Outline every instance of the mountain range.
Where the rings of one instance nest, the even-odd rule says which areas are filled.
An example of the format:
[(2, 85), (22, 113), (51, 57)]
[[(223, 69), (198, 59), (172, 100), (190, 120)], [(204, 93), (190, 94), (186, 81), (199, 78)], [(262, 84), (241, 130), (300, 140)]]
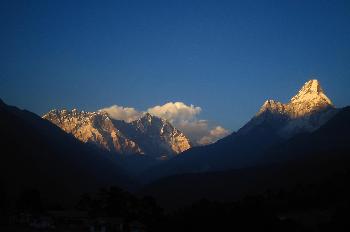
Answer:
[[(163, 206), (170, 207), (177, 207), (189, 204), (199, 199), (207, 199), (223, 201), (231, 201), (250, 194), (261, 194), (268, 190), (277, 192), (282, 189), (287, 190), (298, 185), (314, 186), (325, 181), (337, 182), (332, 179), (334, 175), (342, 175), (349, 172), (350, 164), (350, 106), (339, 110), (335, 116), (318, 129), (310, 133), (302, 133), (290, 139), (272, 146), (260, 154), (264, 162), (248, 167), (222, 171), (208, 172), (184, 173), (170, 176), (159, 179), (145, 186), (141, 192), (145, 195), (151, 195), (157, 198)], [(340, 194), (342, 194), (342, 189), (334, 189)]]
[(77, 109), (69, 110), (64, 109), (62, 110), (52, 110), (43, 116), (44, 119), (48, 120), (58, 126), (66, 132), (71, 134), (82, 142), (96, 145), (103, 149), (123, 155), (144, 155), (158, 159), (166, 159), (191, 148), (191, 142), (186, 136), (167, 121), (156, 116), (146, 113), (140, 118), (129, 123), (121, 120), (113, 120), (105, 111), (90, 112), (78, 111)]
[(1, 176), (0, 183), (14, 195), (18, 194), (23, 188), (33, 187), (43, 190), (51, 199), (68, 198), (103, 186), (118, 185), (130, 190), (135, 188), (136, 184), (141, 182), (144, 186), (139, 193), (153, 195), (165, 202), (177, 204), (178, 201), (189, 202), (200, 197), (231, 199), (248, 192), (260, 191), (267, 186), (280, 187), (282, 182), (287, 184), (308, 180), (320, 179), (328, 173), (348, 165), (349, 143), (349, 107), (337, 109), (326, 95), (318, 80), (310, 80), (304, 84), (295, 96), (287, 104), (272, 100), (267, 100), (256, 114), (241, 129), (210, 145), (193, 147), (190, 140), (179, 130), (166, 120), (146, 113), (132, 123), (113, 119), (104, 111), (90, 112), (71, 110), (52, 110), (42, 117), (0, 102), (1, 147), (2, 151), (0, 166)]
[[(140, 192), (144, 195), (153, 195), (166, 208), (176, 208), (191, 204), (199, 199), (207, 199), (219, 201), (234, 201), (250, 195), (263, 194), (270, 192), (278, 193), (282, 191), (306, 191), (305, 188), (312, 189), (313, 198), (319, 200), (321, 196), (327, 199), (322, 201), (330, 201), (328, 194), (338, 196), (337, 201), (344, 202), (348, 197), (343, 195), (346, 191), (350, 166), (350, 106), (335, 111), (334, 116), (318, 128), (308, 132), (299, 133), (289, 139), (280, 140), (263, 149), (256, 153), (260, 157), (249, 165), (233, 168), (191, 172), (177, 169), (170, 175), (158, 179), (145, 186)], [(216, 145), (209, 145), (210, 151), (216, 152), (219, 146), (228, 147), (227, 139)], [(221, 158), (223, 158), (222, 153), (213, 153)], [(328, 188), (334, 185), (335, 189)], [(188, 161), (193, 163), (195, 159)]]
[(154, 180), (160, 177), (184, 173), (189, 173), (219, 171), (247, 167), (257, 164), (262, 158), (261, 154), (272, 146), (285, 141), (300, 133), (310, 133), (316, 130), (334, 116), (338, 111), (323, 90), (318, 80), (310, 80), (304, 84), (295, 96), (291, 98), (290, 102), (286, 104), (273, 100), (267, 100), (253, 118), (239, 130), (220, 140), (213, 144), (200, 147), (195, 147), (186, 151), (180, 156), (173, 159), (169, 162), (165, 163), (147, 171), (148, 175), (148, 181)]
[[(63, 109), (61, 110), (52, 110), (43, 116), (43, 118), (52, 122), (84, 143), (94, 144), (103, 149), (123, 155), (143, 155), (161, 160), (166, 160), (180, 154), (185, 154), (189, 156), (202, 148), (189, 149), (193, 146), (189, 139), (185, 135), (166, 120), (146, 113), (140, 118), (131, 122), (127, 122), (113, 119), (104, 111), (91, 112), (79, 111), (76, 109), (70, 110)], [(333, 116), (337, 111), (331, 101), (326, 95), (321, 86), (318, 80), (310, 80), (304, 84), (297, 94), (286, 104), (273, 100), (267, 100), (255, 116), (245, 125), (238, 131), (216, 144), (226, 143), (222, 141), (233, 139), (234, 140), (247, 140), (249, 144), (256, 140), (256, 148), (263, 148), (279, 140), (287, 139), (299, 133), (306, 132), (311, 132), (318, 128)], [(251, 155), (259, 149), (252, 150), (244, 145), (244, 141), (240, 141), (236, 153), (245, 153), (239, 150), (248, 148), (247, 152)], [(195, 170), (188, 171), (208, 170), (213, 165), (208, 162)], [(229, 168), (237, 166), (243, 159), (237, 161), (237, 158), (233, 158), (235, 164), (225, 162), (223, 165), (228, 165)], [(202, 160), (196, 163), (197, 165), (205, 160), (205, 155), (200, 155)], [(183, 168), (177, 165), (176, 169)], [(188, 157), (182, 157), (182, 159), (188, 159)], [(185, 161), (187, 166), (189, 162)], [(225, 147), (224, 150), (228, 151)]]

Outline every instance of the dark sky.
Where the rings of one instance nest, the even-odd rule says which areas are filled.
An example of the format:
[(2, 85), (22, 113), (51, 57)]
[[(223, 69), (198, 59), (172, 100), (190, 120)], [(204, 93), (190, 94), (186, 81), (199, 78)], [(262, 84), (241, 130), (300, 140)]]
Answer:
[(313, 76), (319, 79), (327, 94), (338, 107), (350, 104), (350, 0), (326, 1), (307, 0), (277, 1), (204, 1), (163, 1), (72, 1), (30, 1), (2, 0), (0, 4), (0, 97), (6, 102), (41, 114), (53, 108), (76, 107), (86, 110), (95, 110), (115, 104), (133, 107), (142, 110), (171, 101), (178, 101), (202, 107), (201, 117), (217, 122), (230, 130), (235, 130), (256, 113), (265, 100), (270, 98), (287, 102), (305, 82)]

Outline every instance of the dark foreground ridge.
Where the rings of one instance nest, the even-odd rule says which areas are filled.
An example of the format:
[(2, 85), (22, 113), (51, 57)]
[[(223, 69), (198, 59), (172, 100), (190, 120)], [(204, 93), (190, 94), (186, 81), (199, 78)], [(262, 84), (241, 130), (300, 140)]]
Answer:
[(349, 197), (350, 191), (349, 181), (350, 177), (350, 106), (339, 110), (329, 121), (313, 132), (299, 134), (287, 140), (282, 141), (266, 149), (258, 164), (245, 168), (219, 172), (209, 172), (185, 174), (164, 178), (149, 185), (136, 195), (126, 191), (131, 181), (122, 171), (118, 163), (107, 154), (95, 147), (83, 144), (54, 125), (27, 111), (20, 110), (0, 102), (1, 156), (0, 227), (1, 231), (36, 231), (40, 230), (59, 231), (83, 231), (104, 229), (108, 231), (216, 231), (224, 230), (247, 231), (348, 231), (350, 227), (348, 220), (350, 205)]

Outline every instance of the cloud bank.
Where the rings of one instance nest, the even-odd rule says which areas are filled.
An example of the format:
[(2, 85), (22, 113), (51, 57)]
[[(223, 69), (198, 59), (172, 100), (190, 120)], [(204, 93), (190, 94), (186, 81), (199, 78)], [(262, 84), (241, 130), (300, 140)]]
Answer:
[(110, 117), (119, 120), (123, 120), (127, 122), (130, 122), (136, 120), (142, 116), (143, 114), (143, 113), (138, 111), (134, 108), (129, 107), (125, 107), (116, 105), (112, 105), (112, 106), (105, 108), (101, 109), (101, 111), (103, 111), (109, 114)]
[(171, 122), (172, 123), (175, 121), (191, 120), (191, 119), (195, 118), (197, 114), (201, 113), (201, 109), (200, 107), (196, 107), (193, 105), (186, 105), (185, 103), (181, 102), (169, 102), (161, 106), (158, 105), (148, 109), (147, 111), (151, 114), (167, 120)]
[(209, 144), (214, 142), (228, 135), (229, 133), (229, 131), (224, 128), (220, 126), (216, 126), (216, 127), (210, 130), (209, 135), (204, 136), (199, 140), (199, 144)]
[[(196, 106), (192, 105), (188, 105), (182, 102), (168, 102), (163, 105), (159, 105), (148, 108), (146, 112), (149, 112), (152, 115), (168, 120), (172, 124), (178, 129), (182, 131), (195, 145), (203, 145), (212, 143), (225, 136), (230, 132), (221, 126), (217, 125), (212, 125), (208, 120), (198, 119), (198, 116), (202, 111), (201, 107)], [(115, 105), (108, 107), (100, 110), (107, 112), (110, 116), (112, 118), (129, 122), (136, 120), (142, 116), (145, 112), (139, 111), (134, 108)]]

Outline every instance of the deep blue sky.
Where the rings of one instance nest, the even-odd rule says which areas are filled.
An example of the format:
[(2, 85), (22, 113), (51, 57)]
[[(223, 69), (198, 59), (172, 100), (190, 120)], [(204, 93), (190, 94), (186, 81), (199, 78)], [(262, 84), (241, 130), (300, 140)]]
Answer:
[(318, 78), (329, 96), (337, 106), (350, 105), (350, 4), (349, 0), (327, 1), (276, 1), (188, 1), (130, 1), (30, 1), (2, 0), (0, 6), (0, 97), (6, 102), (41, 114), (52, 108), (75, 107), (86, 110), (94, 110), (114, 104), (135, 107), (140, 110), (170, 101), (180, 101), (202, 107), (201, 118), (213, 120), (231, 130), (236, 130), (257, 111), (266, 98), (271, 98), (286, 102), (313, 74)]

